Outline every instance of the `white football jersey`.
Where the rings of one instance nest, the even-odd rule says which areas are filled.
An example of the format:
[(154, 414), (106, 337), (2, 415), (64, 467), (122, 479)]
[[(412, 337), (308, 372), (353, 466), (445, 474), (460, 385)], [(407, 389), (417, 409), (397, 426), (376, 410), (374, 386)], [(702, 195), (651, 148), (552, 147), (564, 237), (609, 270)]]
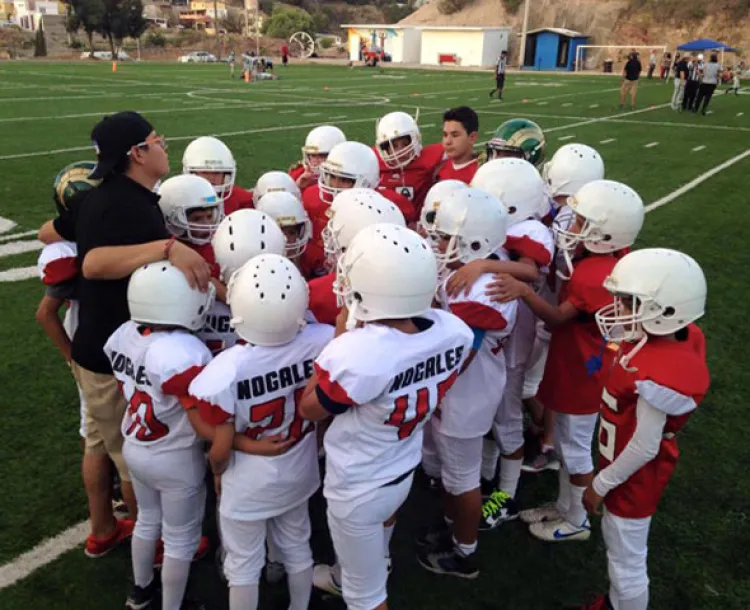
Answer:
[(296, 438), (300, 441), (281, 456), (260, 456), (234, 451), (230, 465), (222, 477), (221, 515), (232, 519), (251, 521), (266, 519), (279, 515), (306, 500), (316, 491), (320, 484), (314, 423), (299, 417), (298, 406), (302, 393), (313, 372), (314, 360), (333, 337), (334, 330), (330, 325), (309, 324), (288, 345), (269, 347), (240, 343), (220, 354), (190, 385), (190, 395), (209, 405), (212, 424), (233, 420), (236, 431), (253, 439), (282, 435), (288, 438)]
[(486, 294), (487, 284), (495, 279), (492, 274), (483, 274), (474, 284), (467, 296), (463, 291), (455, 297), (448, 297), (445, 287), (450, 275), (439, 288), (438, 299), (444, 309), (453, 313), (460, 318), (474, 330), (472, 345), (477, 353), (466, 370), (462, 373), (445, 399), (441, 408), (441, 431), (447, 436), (458, 438), (474, 438), (485, 435), (490, 429), (505, 387), (506, 371), (505, 344), (515, 325), (517, 313), (517, 302), (501, 303), (492, 302)]
[[(55, 294), (55, 287), (59, 287), (73, 281), (78, 275), (77, 248), (75, 242), (61, 241), (44, 246), (40, 253), (37, 263), (40, 279), (48, 288), (48, 294), (51, 289)], [(71, 341), (78, 327), (78, 318), (79, 304), (75, 298), (67, 298), (76, 295), (66, 294), (65, 296), (68, 306), (64, 315), (63, 326)], [(67, 286), (61, 293), (75, 293), (75, 286)]]
[(374, 322), (341, 335), (330, 343), (316, 361), (319, 389), (344, 412), (335, 415), (325, 435), (326, 471), (324, 494), (330, 500), (351, 501), (398, 478), (414, 469), (421, 460), (422, 429), (458, 376), (462, 364), (471, 349), (473, 336), (470, 329), (456, 317), (439, 310), (432, 310), (421, 316), (425, 329), (415, 334), (408, 334)]
[(196, 337), (184, 330), (162, 331), (152, 332), (129, 320), (119, 327), (110, 337), (104, 347), (121, 390), (129, 403), (121, 427), (125, 441), (148, 447), (155, 451), (162, 452), (189, 448), (200, 442), (180, 401), (180, 397), (187, 397), (190, 381), (211, 361), (211, 354), (204, 344)]

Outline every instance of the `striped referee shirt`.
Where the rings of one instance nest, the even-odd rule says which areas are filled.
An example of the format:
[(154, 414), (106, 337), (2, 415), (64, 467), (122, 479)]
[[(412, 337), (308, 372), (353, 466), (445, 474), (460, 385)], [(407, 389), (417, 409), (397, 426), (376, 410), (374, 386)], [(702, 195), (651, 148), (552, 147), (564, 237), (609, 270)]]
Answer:
[(688, 80), (693, 81), (700, 81), (700, 73), (704, 65), (700, 62), (692, 62), (689, 66)]
[(496, 74), (501, 75), (505, 74), (507, 62), (506, 58), (501, 57), (498, 61), (496, 70)]

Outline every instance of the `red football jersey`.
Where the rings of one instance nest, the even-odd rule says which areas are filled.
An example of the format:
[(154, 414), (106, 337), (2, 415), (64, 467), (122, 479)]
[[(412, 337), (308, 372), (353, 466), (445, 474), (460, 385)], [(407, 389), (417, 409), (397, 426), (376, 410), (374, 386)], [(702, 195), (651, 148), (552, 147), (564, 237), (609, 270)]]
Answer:
[(441, 144), (431, 144), (424, 147), (420, 156), (404, 168), (389, 169), (383, 161), (376, 146), (375, 150), (379, 160), (381, 177), (380, 186), (393, 190), (409, 199), (413, 203), (417, 218), (424, 203), (425, 196), (436, 180), (437, 172), (444, 158), (444, 152)]
[[(602, 397), (599, 439), (600, 444), (599, 459), (600, 469), (604, 469), (619, 456), (633, 437), (637, 423), (638, 384), (649, 381), (678, 393), (700, 404), (709, 387), (709, 373), (706, 362), (704, 335), (696, 325), (689, 325), (687, 341), (675, 341), (668, 338), (652, 336), (628, 364), (629, 371), (616, 361), (606, 380)], [(608, 510), (619, 517), (637, 519), (649, 517), (653, 514), (673, 472), (679, 455), (676, 434), (682, 429), (693, 412), (689, 411), (674, 415), (667, 415), (664, 433), (657, 456), (632, 475), (623, 483), (608, 493), (604, 501)], [(627, 344), (623, 351), (623, 355), (634, 348), (634, 344)]]
[(224, 212), (226, 216), (240, 209), (254, 208), (253, 196), (252, 192), (246, 190), (236, 185), (232, 189), (230, 196), (224, 200)]
[(200, 254), (209, 265), (211, 270), (211, 275), (213, 278), (220, 279), (220, 271), (218, 263), (216, 261), (213, 249), (210, 243), (199, 245), (197, 245), (186, 242), (186, 244)]
[(479, 166), (477, 157), (467, 162), (457, 166), (452, 159), (445, 160), (438, 171), (437, 176), (437, 181), (450, 180), (459, 180), (469, 185), (477, 171)]
[(290, 168), (288, 172), (289, 176), (293, 178), (296, 182), (299, 178), (305, 171), (304, 165), (300, 162)]
[(333, 284), (336, 278), (336, 273), (330, 273), (321, 277), (309, 281), (309, 309), (318, 323), (334, 325), (340, 309), (338, 306), (336, 296), (333, 291)]
[(383, 187), (379, 187), (377, 190), (379, 193), (397, 206), (404, 216), (406, 223), (410, 224), (417, 221), (417, 216), (414, 204), (406, 197), (391, 189)]
[(323, 247), (322, 232), (328, 221), (327, 211), (330, 206), (321, 199), (318, 185), (315, 184), (305, 189), (302, 193), (302, 203), (312, 223), (312, 238), (306, 247), (321, 255), (324, 251)]
[(560, 303), (570, 301), (579, 311), (579, 316), (553, 329), (543, 379), (539, 389), (538, 397), (545, 406), (557, 412), (579, 415), (598, 413), (603, 385), (602, 371), (606, 372), (611, 365), (614, 353), (606, 344), (600, 333), (594, 318), (595, 312), (613, 302), (613, 297), (603, 286), (604, 279), (610, 274), (617, 260), (613, 255), (590, 255), (576, 262), (571, 279), (563, 284), (560, 296)]

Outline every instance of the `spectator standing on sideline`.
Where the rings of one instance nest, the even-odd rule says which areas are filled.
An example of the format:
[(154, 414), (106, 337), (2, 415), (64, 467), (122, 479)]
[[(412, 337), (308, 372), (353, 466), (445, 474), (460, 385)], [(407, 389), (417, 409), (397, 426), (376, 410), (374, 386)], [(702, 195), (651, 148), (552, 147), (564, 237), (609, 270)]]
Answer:
[(679, 58), (674, 67), (674, 91), (671, 103), (672, 109), (676, 111), (681, 109), (687, 80), (689, 72), (688, 64), (686, 58)]
[(281, 53), (282, 63), (283, 67), (288, 65), (289, 49), (288, 45), (285, 42), (281, 47)]
[(228, 60), (230, 71), (230, 78), (232, 79), (234, 78), (235, 70), (235, 63), (236, 59), (235, 52), (234, 50), (231, 50)]
[(700, 108), (702, 115), (706, 115), (708, 106), (719, 81), (722, 70), (716, 54), (711, 54), (710, 60), (703, 68), (703, 77), (698, 89), (698, 93), (693, 112), (697, 113)]
[(649, 63), (647, 76), (648, 80), (653, 78), (653, 74), (655, 70), (657, 62), (656, 52), (652, 51), (649, 59)]
[(122, 112), (103, 118), (90, 133), (97, 152), (98, 162), (90, 178), (102, 179), (101, 185), (90, 192), (72, 216), (61, 216), (43, 226), (39, 236), (52, 242), (61, 238), (76, 242), (82, 278), (79, 283), (79, 327), (73, 338), (71, 367), (82, 391), (86, 404), (87, 431), (82, 469), (84, 484), (88, 499), (91, 529), (85, 545), (85, 553), (90, 557), (99, 557), (132, 535), (133, 520), (115, 520), (111, 500), (112, 480), (109, 458), (115, 463), (121, 477), (123, 498), (127, 503), (131, 519), (135, 519), (137, 510), (135, 497), (127, 468), (122, 456), (123, 437), (120, 428), (127, 405), (118, 387), (109, 362), (103, 348), (110, 335), (130, 317), (127, 300), (128, 280), (133, 271), (147, 263), (168, 259), (186, 275), (190, 284), (206, 289), (210, 276), (209, 266), (198, 253), (169, 235), (154, 190), (156, 183), (170, 171), (164, 136), (157, 135), (148, 121), (136, 112)]
[(626, 96), (630, 93), (630, 103), (631, 109), (635, 109), (636, 98), (639, 78), (642, 71), (642, 67), (636, 52), (632, 52), (629, 56), (629, 58), (624, 67), (623, 72), (623, 80), (621, 88), (620, 103), (620, 109), (624, 109)]
[[(668, 79), (670, 70), (672, 63), (672, 58), (671, 53), (663, 53), (660, 69), (660, 78), (664, 80)], [(675, 63), (679, 60), (680, 54), (676, 52), (675, 59)]]
[(683, 111), (687, 110), (688, 111), (693, 109), (700, 82), (702, 65), (700, 61), (693, 56), (688, 64), (688, 77), (685, 86), (682, 108)]
[(740, 84), (740, 76), (739, 68), (735, 66), (735, 68), (731, 71), (730, 75), (732, 79), (731, 84), (725, 91), (725, 94), (728, 94), (733, 91), (737, 95), (739, 94)]
[(500, 58), (498, 60), (495, 73), (496, 87), (489, 93), (489, 97), (492, 98), (494, 93), (498, 91), (498, 101), (502, 100), (502, 95), (504, 86), (505, 76), (507, 65), (507, 51), (502, 51)]

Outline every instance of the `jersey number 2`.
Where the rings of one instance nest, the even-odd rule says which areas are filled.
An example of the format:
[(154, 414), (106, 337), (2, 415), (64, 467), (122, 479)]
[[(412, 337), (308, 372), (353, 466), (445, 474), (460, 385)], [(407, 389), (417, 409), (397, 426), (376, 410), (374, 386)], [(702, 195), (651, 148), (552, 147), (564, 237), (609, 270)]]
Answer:
[[(385, 424), (393, 426), (398, 429), (398, 439), (402, 440), (412, 435), (419, 423), (421, 423), (430, 412), (430, 397), (429, 388), (421, 388), (416, 393), (416, 415), (411, 419), (406, 422), (406, 415), (409, 407), (410, 395), (405, 394), (395, 399), (394, 404), (394, 409)], [(437, 405), (439, 406), (443, 399), (447, 391), (452, 385), (456, 378), (455, 374), (438, 384), (437, 389), (438, 396)]]
[(160, 439), (166, 436), (169, 431), (169, 427), (158, 419), (154, 413), (153, 400), (149, 394), (140, 390), (135, 390), (129, 402), (128, 408), (132, 421), (126, 432), (126, 436), (129, 436), (135, 432), (135, 438), (140, 441), (145, 442), (152, 442)]
[[(287, 398), (281, 397), (250, 408), (250, 424), (261, 422), (271, 417), (268, 425), (260, 425), (247, 428), (245, 432), (246, 436), (252, 439), (258, 439), (262, 433), (269, 429), (279, 428), (282, 424), (284, 419), (284, 410)], [(293, 439), (298, 440), (312, 430), (312, 425), (301, 417), (299, 413), (299, 404), (301, 400), (304, 388), (295, 390), (294, 397), (294, 405), (295, 413), (294, 418), (290, 425), (287, 440)]]

